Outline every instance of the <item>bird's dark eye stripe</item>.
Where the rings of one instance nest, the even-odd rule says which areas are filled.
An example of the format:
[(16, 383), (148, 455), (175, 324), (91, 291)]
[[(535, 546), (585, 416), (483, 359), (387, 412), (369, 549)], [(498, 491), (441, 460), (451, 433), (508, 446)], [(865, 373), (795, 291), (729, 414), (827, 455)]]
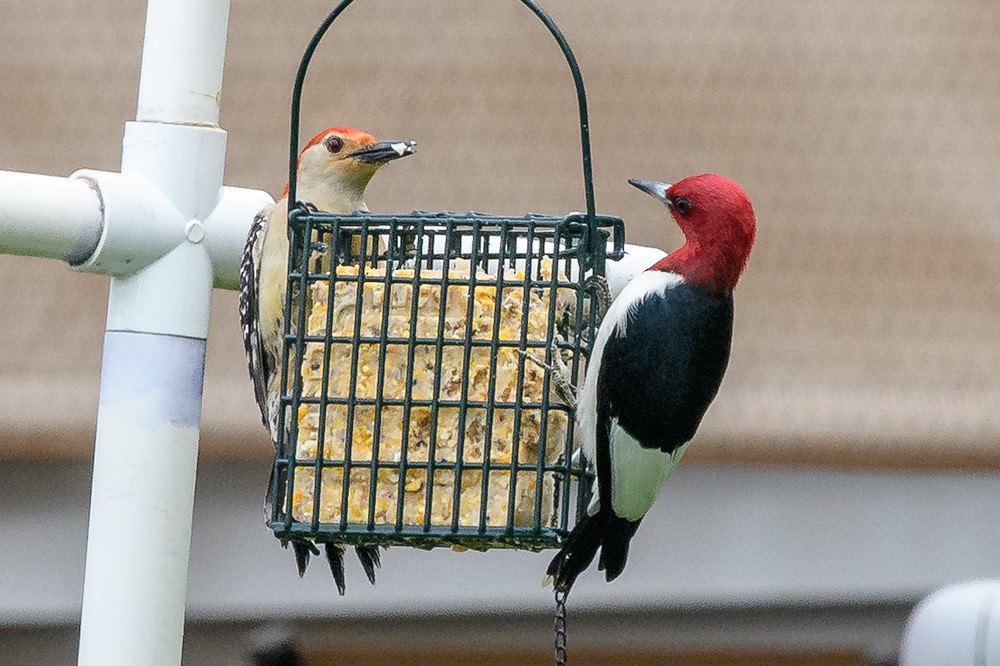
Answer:
[(673, 205), (676, 210), (681, 214), (687, 214), (691, 208), (691, 204), (689, 200), (683, 197), (678, 197), (673, 200)]

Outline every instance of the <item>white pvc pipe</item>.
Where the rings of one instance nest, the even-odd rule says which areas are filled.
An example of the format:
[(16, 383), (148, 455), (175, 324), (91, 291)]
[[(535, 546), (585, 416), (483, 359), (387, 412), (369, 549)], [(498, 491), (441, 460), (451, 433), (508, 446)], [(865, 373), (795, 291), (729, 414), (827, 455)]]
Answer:
[(85, 665), (180, 664), (202, 387), (205, 341), (200, 339), (109, 331), (105, 339), (89, 527), (79, 662)]
[(5, 171), (0, 171), (0, 254), (10, 254), (61, 259), (73, 264), (85, 260), (96, 248), (102, 229), (102, 203), (99, 195), (90, 182), (83, 180)]
[(1000, 580), (986, 580), (953, 584), (936, 591), (920, 602), (908, 619), (901, 647), (900, 662), (901, 666), (976, 666), (1000, 663)]
[(148, 0), (136, 120), (186, 124), (218, 125), (229, 10), (229, 0)]
[(115, 276), (122, 276), (134, 273), (156, 261), (178, 245), (183, 239), (184, 218), (154, 183), (147, 179), (118, 173), (83, 169), (72, 174), (71, 178), (91, 183), (100, 194), (104, 205), (102, 230), (97, 246), (87, 259), (73, 266), (76, 270)]
[[(103, 228), (99, 243), (86, 260), (74, 266), (77, 270), (124, 277), (140, 272), (184, 242), (203, 243), (211, 264), (215, 288), (237, 289), (243, 248), (249, 228), (256, 214), (274, 200), (264, 191), (225, 186), (219, 191), (198, 193), (199, 189), (182, 187), (183, 183), (159, 181), (167, 191), (175, 190), (175, 199), (182, 198), (180, 192), (195, 192), (186, 211), (180, 211), (161, 189), (147, 178), (134, 174), (144, 169), (132, 164), (129, 174), (84, 169), (74, 173), (72, 178), (91, 182), (107, 203)], [(147, 123), (127, 123), (126, 137), (137, 132), (135, 127), (168, 135), (175, 129), (186, 136), (175, 136), (176, 143), (193, 143), (198, 155), (208, 146), (216, 155), (223, 155), (225, 133), (218, 129)], [(171, 157), (168, 161), (181, 161), (186, 157), (182, 153)], [(157, 316), (163, 314), (162, 308), (153, 307)], [(160, 141), (150, 142), (158, 147)]]
[(249, 228), (258, 212), (267, 205), (274, 203), (273, 199), (268, 193), (258, 190), (233, 187), (223, 187), (221, 197), (214, 211), (204, 222), (206, 235), (205, 242), (213, 266), (215, 287), (234, 290), (239, 288), (239, 269)]
[[(204, 223), (221, 199), (226, 134), (216, 128), (229, 4), (228, 0), (149, 0), (138, 109), (139, 122), (127, 124), (120, 178), (103, 175), (100, 187), (107, 179), (107, 229), (94, 262), (107, 270), (132, 255), (146, 259), (141, 248), (167, 246), (164, 255), (137, 271), (112, 277), (99, 406), (79, 655), (79, 664), (180, 664), (205, 350), (213, 269), (206, 245)], [(129, 182), (150, 185), (156, 196), (134, 197), (118, 187), (111, 202), (111, 190)], [(133, 214), (149, 215), (144, 224), (136, 226)]]

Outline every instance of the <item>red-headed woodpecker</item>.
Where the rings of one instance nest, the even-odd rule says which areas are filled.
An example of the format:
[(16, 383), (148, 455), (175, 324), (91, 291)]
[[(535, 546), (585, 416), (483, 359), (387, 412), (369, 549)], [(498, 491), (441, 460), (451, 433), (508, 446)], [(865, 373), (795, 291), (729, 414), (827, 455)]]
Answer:
[[(279, 368), (281, 355), (288, 267), (287, 202), (288, 188), (286, 184), (282, 198), (258, 213), (249, 231), (241, 265), (239, 310), (250, 375), (263, 422), (274, 442), (278, 442), (277, 421), (280, 393)], [(414, 141), (379, 141), (369, 134), (353, 128), (333, 127), (317, 134), (308, 142), (299, 155), (297, 178), (297, 198), (322, 212), (343, 213), (368, 210), (363, 198), (366, 186), (374, 174), (388, 162), (415, 153)], [(328, 541), (325, 545), (326, 555), (339, 592), (344, 595), (343, 545)], [(380, 565), (379, 550), (373, 546), (357, 546), (356, 551), (370, 582), (374, 584), (376, 568)], [(319, 553), (312, 542), (292, 541), (299, 573), (303, 575), (311, 553)]]
[(733, 317), (733, 290), (745, 266), (755, 238), (755, 216), (749, 199), (739, 184), (718, 175), (706, 174), (687, 178), (672, 185), (657, 182), (630, 180), (630, 184), (662, 201), (686, 237), (683, 245), (631, 280), (609, 307), (596, 336), (577, 410), (582, 451), (596, 466), (596, 486), (592, 503), (548, 568), (558, 591), (568, 592), (578, 576), (588, 567), (600, 548), (599, 568), (610, 582), (624, 570), (630, 541), (670, 472), (676, 467), (719, 388), (729, 359)]

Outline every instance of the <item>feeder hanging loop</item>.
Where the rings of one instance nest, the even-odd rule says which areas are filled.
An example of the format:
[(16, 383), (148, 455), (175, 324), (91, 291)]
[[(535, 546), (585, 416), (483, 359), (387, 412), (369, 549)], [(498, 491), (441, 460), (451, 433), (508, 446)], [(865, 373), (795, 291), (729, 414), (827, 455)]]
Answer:
[[(596, 232), (598, 225), (595, 200), (588, 109), (583, 77), (575, 56), (565, 37), (551, 17), (532, 0), (520, 0), (545, 26), (557, 43), (565, 58), (573, 79), (577, 98), (581, 143), (582, 167), (587, 222), (592, 230), (588, 254), (597, 256), (602, 260), (599, 269), (603, 270), (603, 246), (598, 249), (599, 236)], [(315, 51), (336, 19), (352, 4), (355, 0), (341, 0), (320, 24), (303, 53), (296, 75), (291, 99), (288, 188), (288, 204), (290, 213), (296, 202), (301, 99), (302, 89), (307, 71)]]

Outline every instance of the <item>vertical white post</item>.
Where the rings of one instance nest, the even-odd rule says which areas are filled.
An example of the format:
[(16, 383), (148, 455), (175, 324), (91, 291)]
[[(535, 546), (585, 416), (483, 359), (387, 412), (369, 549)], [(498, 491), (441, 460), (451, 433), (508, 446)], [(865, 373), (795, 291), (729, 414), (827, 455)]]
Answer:
[[(103, 360), (79, 654), (80, 665), (180, 664), (209, 301), (213, 281), (212, 264), (203, 242), (206, 231), (203, 222), (217, 205), (221, 192), (226, 134), (217, 127), (229, 6), (229, 0), (149, 0), (136, 122), (126, 124), (121, 173), (147, 181), (164, 195), (150, 209), (170, 208), (162, 225), (176, 224), (176, 248), (136, 273), (112, 278)], [(110, 222), (132, 216), (129, 210), (109, 211)]]

